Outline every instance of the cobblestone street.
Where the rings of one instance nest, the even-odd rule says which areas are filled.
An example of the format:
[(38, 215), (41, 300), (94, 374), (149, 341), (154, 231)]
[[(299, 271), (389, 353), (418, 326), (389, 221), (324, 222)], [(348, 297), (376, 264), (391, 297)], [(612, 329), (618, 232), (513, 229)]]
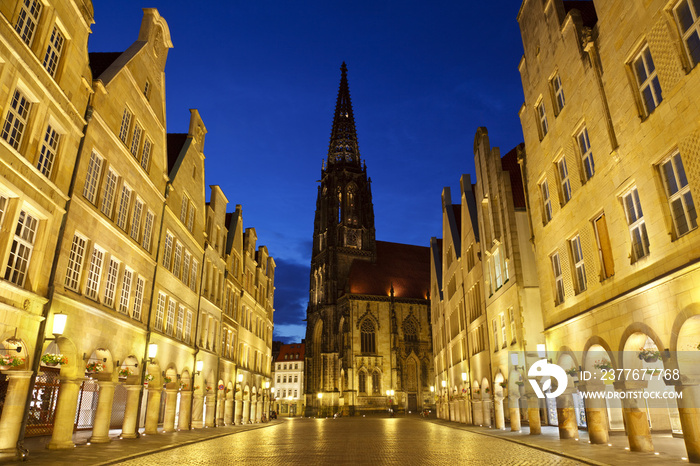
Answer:
[(502, 440), (452, 428), (416, 418), (343, 418), (339, 419), (295, 419), (267, 428), (232, 435), (137, 458), (120, 464), (129, 465), (166, 465), (177, 464), (200, 465), (223, 464), (269, 465), (334, 465), (363, 464), (441, 465), (448, 464), (473, 465), (575, 465), (580, 463), (552, 454)]

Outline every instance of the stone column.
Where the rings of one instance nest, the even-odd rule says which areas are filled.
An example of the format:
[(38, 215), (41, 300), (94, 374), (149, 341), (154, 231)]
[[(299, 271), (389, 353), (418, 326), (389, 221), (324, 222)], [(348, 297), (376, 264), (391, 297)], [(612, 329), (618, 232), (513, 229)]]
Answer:
[(26, 404), (26, 400), (33, 371), (26, 371), (9, 370), (1, 372), (9, 378), (4, 405), (0, 419), (0, 458), (14, 458), (16, 455), (16, 443), (19, 437), (22, 422), (24, 415), (24, 411)]
[[(592, 444), (607, 444), (609, 440), (608, 424), (606, 404), (604, 398), (597, 398), (594, 396), (589, 396), (585, 401), (585, 407), (589, 439)], [(588, 382), (584, 384), (580, 382), (578, 386), (579, 391), (592, 394), (600, 392), (604, 393), (604, 384)]]
[(203, 416), (204, 395), (198, 391), (193, 394), (192, 419), (192, 428), (204, 428)]
[(110, 422), (111, 418), (115, 387), (115, 383), (110, 380), (98, 380), (99, 391), (98, 400), (94, 422), (92, 435), (89, 441), (92, 443), (110, 443), (109, 434)]
[(680, 385), (675, 387), (678, 393), (682, 393), (683, 398), (677, 398), (677, 401), (681, 424), (688, 457), (690, 462), (695, 463), (700, 463), (700, 386), (696, 385)]
[(248, 400), (244, 400), (243, 402), (242, 417), (242, 424), (248, 424), (250, 419), (250, 403)]
[(573, 389), (568, 388), (565, 392), (556, 398), (559, 435), (560, 439), (579, 439), (576, 414), (573, 402)]
[(466, 402), (464, 399), (460, 399), (458, 403), (459, 406), (460, 420), (461, 423), (466, 423), (467, 419), (466, 412)]
[(503, 402), (504, 397), (502, 395), (498, 395), (494, 394), (494, 407), (495, 425), (496, 429), (503, 430), (505, 427), (505, 416)]
[(223, 421), (225, 425), (233, 425), (233, 410), (234, 404), (232, 399), (226, 398), (224, 401), (224, 412)]
[(66, 378), (60, 377), (60, 383), (59, 394), (55, 414), (53, 431), (50, 442), (47, 444), (47, 448), (52, 450), (67, 449), (75, 448), (72, 438), (79, 392), (84, 377), (76, 378)]
[(235, 401), (234, 420), (234, 424), (237, 425), (241, 425), (242, 423), (242, 401), (237, 399)]
[(150, 385), (147, 391), (147, 395), (148, 399), (147, 406), (145, 428), (145, 434), (158, 434), (158, 425), (160, 410), (160, 403), (162, 390), (160, 386), (151, 388)]
[(206, 412), (205, 427), (215, 427), (216, 403), (215, 397), (212, 391), (207, 393), (205, 401), (206, 405)]
[(484, 426), (492, 427), (492, 421), (491, 414), (491, 400), (487, 394), (486, 399), (482, 399), (482, 408), (483, 422)]
[(533, 393), (527, 395), (528, 415), (529, 425), (530, 431), (530, 435), (541, 435), (541, 429), (540, 406), (540, 399)]
[(180, 393), (180, 404), (178, 422), (178, 430), (189, 430), (190, 428), (191, 413), (192, 407), (192, 390), (182, 390)]
[(139, 435), (136, 431), (137, 417), (139, 398), (141, 387), (141, 385), (125, 385), (127, 392), (126, 403), (123, 422), (122, 432), (120, 436), (122, 438), (131, 439), (139, 437)]
[(509, 392), (508, 401), (510, 416), (511, 431), (515, 432), (519, 432), (521, 429), (521, 421), (519, 403), (520, 396), (519, 393), (514, 394)]
[(639, 407), (641, 400), (643, 403), (643, 398), (632, 398), (636, 390), (630, 389), (623, 389), (622, 392), (626, 395), (622, 401), (623, 415), (627, 434), (630, 447), (630, 451), (647, 452), (654, 452), (647, 416), (646, 410)]
[(177, 409), (177, 399), (178, 389), (174, 388), (168, 388), (165, 390), (166, 394), (165, 411), (163, 425), (163, 432), (173, 432), (176, 430), (175, 425), (175, 417)]
[(473, 400), (472, 402), (474, 414), (474, 425), (479, 426), (483, 426), (484, 424), (482, 402), (481, 400)]
[[(257, 401), (256, 404), (257, 404), (256, 417), (256, 423), (260, 423), (262, 420), (263, 405), (262, 401)], [(291, 409), (291, 404), (290, 406), (290, 411)], [(291, 410), (290, 413), (291, 415)]]

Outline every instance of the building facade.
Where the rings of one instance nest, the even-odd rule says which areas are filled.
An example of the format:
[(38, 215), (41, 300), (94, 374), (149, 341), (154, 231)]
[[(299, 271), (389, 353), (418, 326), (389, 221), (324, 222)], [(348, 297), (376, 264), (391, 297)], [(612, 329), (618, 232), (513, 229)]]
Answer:
[(275, 400), (273, 410), (280, 416), (287, 416), (292, 417), (304, 415), (304, 374), (305, 342), (301, 343), (283, 344), (275, 360), (273, 370), (274, 392), (273, 390)]
[[(577, 390), (589, 392), (614, 392), (628, 395), (645, 389), (684, 397), (654, 403), (629, 397), (585, 405), (591, 443), (606, 443), (610, 431), (626, 432), (631, 451), (654, 451), (652, 433), (669, 431), (684, 437), (689, 460), (700, 463), (700, 422), (694, 401), (700, 397), (698, 363), (690, 364), (697, 352), (700, 292), (698, 288), (700, 244), (695, 206), (700, 179), (698, 143), (700, 139), (698, 86), (700, 82), (698, 36), (700, 11), (697, 2), (679, 1), (624, 2), (582, 2), (526, 0), (518, 15), (525, 53), (519, 65), (525, 100), (520, 112), (526, 148), (523, 163), (532, 226), (548, 357), (563, 367), (594, 372), (603, 368), (680, 371), (675, 380), (615, 380), (613, 384), (578, 381)], [(558, 406), (561, 437), (577, 436), (576, 416), (566, 412), (571, 406)]]
[(423, 406), (425, 398), (429, 398), (428, 382), (432, 377), (432, 349), (430, 323), (428, 315), (429, 248), (376, 241), (370, 183), (366, 167), (360, 156), (347, 78), (347, 68), (343, 63), (328, 155), (322, 170), (315, 213), (306, 340), (306, 415), (343, 413), (348, 414), (391, 409), (416, 410)]
[[(191, 110), (187, 133), (170, 133), (166, 131), (164, 69), (171, 42), (168, 24), (155, 9), (145, 9), (137, 40), (124, 52), (87, 54), (87, 39), (93, 19), (91, 2), (45, 2), (23, 0), (3, 3), (2, 57), (19, 57), (0, 64), (0, 79), (4, 84), (0, 153), (7, 168), (0, 177), (0, 221), (3, 257), (1, 318), (0, 455), (14, 458), (25, 436), (50, 435), (49, 449), (73, 448), (73, 430), (91, 430), (90, 443), (109, 443), (109, 429), (121, 429), (121, 438), (136, 438), (141, 428), (147, 433), (261, 421), (269, 403), (275, 265), (265, 246), (256, 247), (255, 229), (244, 230), (241, 205), (227, 214), (228, 199), (217, 185), (211, 186), (208, 203), (204, 174), (204, 143), (207, 130), (197, 110)], [(57, 325), (64, 317), (65, 329)]]

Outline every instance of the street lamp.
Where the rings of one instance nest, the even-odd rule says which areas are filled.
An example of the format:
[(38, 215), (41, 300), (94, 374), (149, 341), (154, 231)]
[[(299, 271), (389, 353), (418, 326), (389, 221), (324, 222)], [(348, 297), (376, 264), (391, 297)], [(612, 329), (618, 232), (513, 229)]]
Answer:
[(319, 392), (317, 395), (319, 407), (318, 410), (318, 417), (321, 417), (322, 405), (323, 392)]

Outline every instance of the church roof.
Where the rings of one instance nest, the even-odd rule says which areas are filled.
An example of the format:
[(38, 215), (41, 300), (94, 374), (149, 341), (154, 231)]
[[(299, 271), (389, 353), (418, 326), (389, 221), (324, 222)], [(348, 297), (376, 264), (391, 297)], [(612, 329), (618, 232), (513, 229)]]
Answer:
[(522, 179), (520, 166), (517, 160), (517, 150), (522, 144), (518, 145), (501, 158), (501, 163), (503, 170), (508, 171), (510, 176), (512, 195), (515, 209), (525, 209), (526, 207), (525, 198)]
[(427, 247), (380, 241), (376, 241), (377, 259), (375, 263), (356, 259), (351, 265), (348, 279), (349, 293), (381, 296), (388, 297), (393, 285), (395, 297), (400, 298), (426, 299), (430, 285), (430, 248)]

